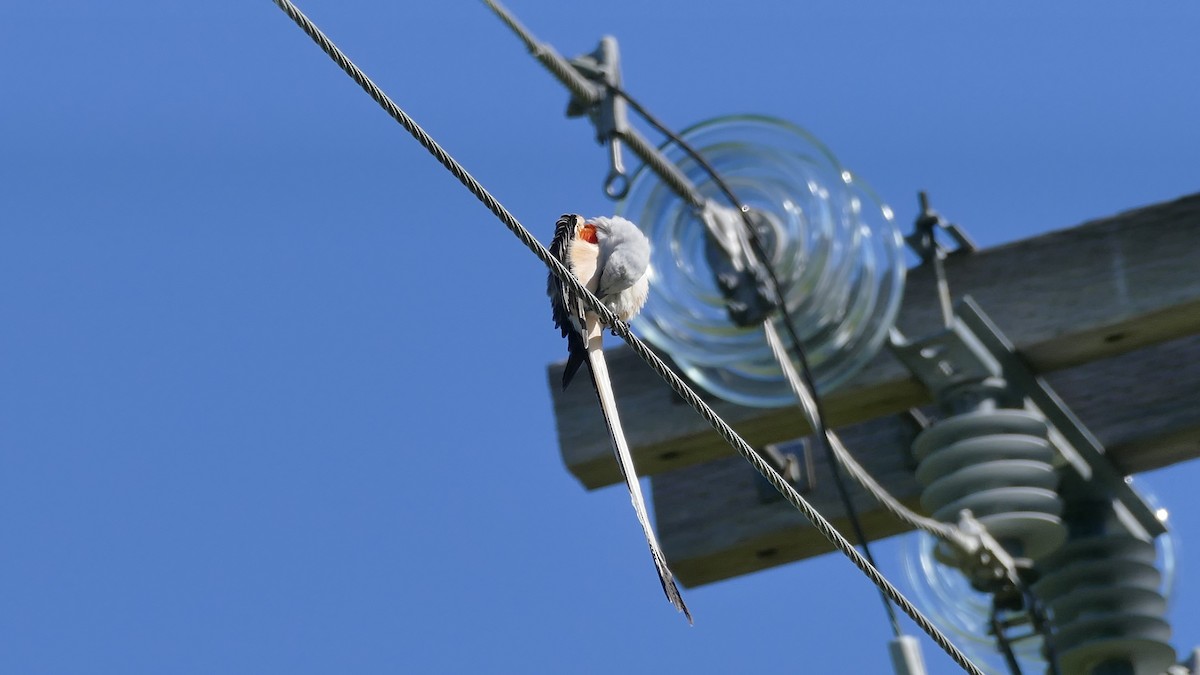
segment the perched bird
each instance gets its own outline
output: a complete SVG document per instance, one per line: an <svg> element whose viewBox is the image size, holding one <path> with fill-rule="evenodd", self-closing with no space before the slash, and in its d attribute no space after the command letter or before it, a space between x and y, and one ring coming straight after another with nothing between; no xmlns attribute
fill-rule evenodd
<svg viewBox="0 0 1200 675"><path fill-rule="evenodd" d="M558 219L550 251L590 291L623 320L629 320L640 311L647 298L650 243L633 222L617 216L586 219L579 215L567 214ZM582 298L552 273L547 281L554 322L568 341L568 360L563 374L562 387L566 388L586 359L619 465L631 495L631 500L647 541L665 593L670 602L692 622L692 618L683 600L651 526L638 479L621 425L602 348L603 326L596 314L587 310Z"/></svg>

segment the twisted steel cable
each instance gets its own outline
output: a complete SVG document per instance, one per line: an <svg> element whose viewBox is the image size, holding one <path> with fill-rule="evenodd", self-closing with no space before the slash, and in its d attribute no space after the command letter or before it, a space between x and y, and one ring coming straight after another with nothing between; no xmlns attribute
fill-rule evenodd
<svg viewBox="0 0 1200 675"><path fill-rule="evenodd" d="M514 33L518 35L529 51L568 88L576 99L586 107L593 105L603 98L600 90L572 67L568 61L549 45L536 41L528 29L523 26L504 6L494 0L483 0Z"/></svg>
<svg viewBox="0 0 1200 675"><path fill-rule="evenodd" d="M479 200L560 279L572 289L597 316L663 379L691 407L699 414L792 505L827 539L857 567L968 674L985 675L893 585L873 566L842 535L680 378L638 338L632 334L629 326L608 309L569 272L512 214L357 67L328 37L289 0L271 0L290 18L352 79L394 119L402 126Z"/></svg>

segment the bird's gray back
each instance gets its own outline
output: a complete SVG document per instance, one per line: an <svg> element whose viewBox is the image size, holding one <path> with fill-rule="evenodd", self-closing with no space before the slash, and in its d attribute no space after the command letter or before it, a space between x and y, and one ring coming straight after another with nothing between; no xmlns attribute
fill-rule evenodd
<svg viewBox="0 0 1200 675"><path fill-rule="evenodd" d="M650 260L650 247L648 239L632 222L618 216L608 217L598 217L591 220L599 225L603 235L599 242L602 269L598 291L601 297L619 293L631 287L646 274Z"/></svg>

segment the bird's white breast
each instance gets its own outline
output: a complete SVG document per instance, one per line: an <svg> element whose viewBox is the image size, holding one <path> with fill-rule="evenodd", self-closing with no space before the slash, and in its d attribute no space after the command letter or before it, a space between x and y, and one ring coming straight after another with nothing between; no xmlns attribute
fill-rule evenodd
<svg viewBox="0 0 1200 675"><path fill-rule="evenodd" d="M588 290L595 292L598 284L599 270L598 264L599 254L599 247L595 244L576 238L570 249L571 267L573 273Z"/></svg>

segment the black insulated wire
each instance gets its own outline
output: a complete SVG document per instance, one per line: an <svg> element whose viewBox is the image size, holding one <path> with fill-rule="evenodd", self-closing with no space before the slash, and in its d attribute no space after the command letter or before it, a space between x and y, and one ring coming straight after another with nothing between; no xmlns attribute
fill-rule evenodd
<svg viewBox="0 0 1200 675"><path fill-rule="evenodd" d="M992 631L996 638L996 642L999 650L1004 658L1011 675L1022 675L1022 671L1004 627L999 617L997 608L993 605L990 615L990 623Z"/></svg>

